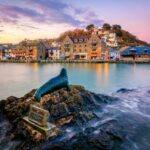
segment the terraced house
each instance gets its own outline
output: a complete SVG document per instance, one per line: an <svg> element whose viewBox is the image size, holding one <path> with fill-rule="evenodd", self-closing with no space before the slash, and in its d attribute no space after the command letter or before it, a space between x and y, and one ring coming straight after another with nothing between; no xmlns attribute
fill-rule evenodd
<svg viewBox="0 0 150 150"><path fill-rule="evenodd" d="M2 60L4 56L4 52L5 48L3 45L0 45L0 60Z"/></svg>
<svg viewBox="0 0 150 150"><path fill-rule="evenodd" d="M64 59L75 60L93 60L102 59L106 59L108 55L108 51L106 49L106 45L104 41L99 36L95 35L91 35L91 37L83 36L85 37L72 37L66 36L66 37L63 41L61 45L62 54L62 58Z"/></svg>
<svg viewBox="0 0 150 150"><path fill-rule="evenodd" d="M40 42L37 44L32 43L28 42L23 45L17 45L12 47L11 52L11 58L15 59L24 60L45 60L48 56L48 49L50 47L46 44L42 42Z"/></svg>
<svg viewBox="0 0 150 150"><path fill-rule="evenodd" d="M11 45L9 44L0 44L0 60L3 60L9 58L10 49Z"/></svg>

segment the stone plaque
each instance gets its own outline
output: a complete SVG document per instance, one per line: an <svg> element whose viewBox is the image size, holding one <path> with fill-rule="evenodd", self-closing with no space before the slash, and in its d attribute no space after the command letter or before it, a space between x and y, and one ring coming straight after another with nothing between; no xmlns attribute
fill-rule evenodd
<svg viewBox="0 0 150 150"><path fill-rule="evenodd" d="M39 126L46 127L47 125L47 121L49 116L49 112L46 110L41 108L34 105L31 105L30 107L29 116L28 117L29 121L33 122L39 125Z"/></svg>
<svg viewBox="0 0 150 150"><path fill-rule="evenodd" d="M23 118L24 122L31 126L36 130L40 132L47 138L55 136L58 134L59 134L60 130L56 127L57 126L53 124L49 122L48 123L49 112L46 110L39 107L35 105L31 105L30 108L29 115Z"/></svg>
<svg viewBox="0 0 150 150"><path fill-rule="evenodd" d="M28 124L34 128L36 130L40 132L47 138L52 137L58 135L60 131L55 125L48 122L47 121L47 126L45 127L40 126L37 124L31 121L30 121L28 117L24 117L23 120Z"/></svg>

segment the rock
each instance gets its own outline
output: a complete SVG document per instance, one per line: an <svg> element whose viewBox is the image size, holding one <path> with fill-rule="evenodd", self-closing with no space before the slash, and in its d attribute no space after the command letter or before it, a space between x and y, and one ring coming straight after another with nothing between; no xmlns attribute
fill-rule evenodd
<svg viewBox="0 0 150 150"><path fill-rule="evenodd" d="M63 103L59 103L56 105L52 105L50 111L49 109L52 118L57 119L70 115L69 114L68 108L66 103L62 102Z"/></svg>
<svg viewBox="0 0 150 150"><path fill-rule="evenodd" d="M11 123L12 128L8 133L12 133L14 141L20 141L17 147L19 149L64 149L98 149L113 149L116 140L121 142L123 137L121 132L120 132L118 123L111 122L107 123L102 126L94 127L88 127L88 122L98 121L99 119L95 112L95 108L100 110L103 106L115 101L116 99L110 97L105 95L98 95L89 91L85 90L84 87L75 85L70 86L71 91L67 91L63 88L52 93L49 93L42 97L42 99L39 105L45 109L49 111L50 115L49 121L59 126L62 131L62 134L55 134L53 138L45 140L42 134L31 127L22 121L22 117L27 116L29 111L30 104L36 104L34 97L35 90L33 90L24 96L20 98L12 97L7 98L6 100L0 101L0 109L6 116ZM64 130L69 127L74 129L74 131L67 130L67 132ZM67 136L70 139L66 139Z"/></svg>
<svg viewBox="0 0 150 150"><path fill-rule="evenodd" d="M130 89L122 88L118 90L117 93L128 93L134 91L134 89Z"/></svg>
<svg viewBox="0 0 150 150"><path fill-rule="evenodd" d="M56 125L61 126L66 125L64 124L68 124L73 120L73 116L68 116L57 120L56 123Z"/></svg>
<svg viewBox="0 0 150 150"><path fill-rule="evenodd" d="M0 103L0 113L2 110L3 112L6 104L6 100L1 100Z"/></svg>
<svg viewBox="0 0 150 150"><path fill-rule="evenodd" d="M18 100L18 98L13 96L11 96L7 98L7 101L10 103Z"/></svg>

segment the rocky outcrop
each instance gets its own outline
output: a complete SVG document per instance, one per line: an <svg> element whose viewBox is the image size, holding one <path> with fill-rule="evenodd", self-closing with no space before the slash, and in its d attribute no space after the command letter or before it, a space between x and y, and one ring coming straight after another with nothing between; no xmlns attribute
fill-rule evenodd
<svg viewBox="0 0 150 150"><path fill-rule="evenodd" d="M61 133L54 137L49 139L44 139L43 135L26 124L22 121L22 117L27 116L29 111L29 105L37 103L34 97L35 90L33 90L24 96L20 98L14 97L9 97L5 100L0 101L0 106L1 114L5 114L6 118L1 120L3 121L7 119L10 123L11 128L7 131L7 135L11 133L11 137L7 137L11 141L18 141L12 149L23 149L21 150L30 149L112 149L121 141L124 136L122 132L121 125L115 120L111 120L101 123L100 120L101 119L97 112L101 112L106 105L111 103L115 103L118 99L103 95L99 95L86 90L81 86L77 86L73 85L75 86L70 86L70 91L66 91L66 89L61 89L50 94L46 94L41 100L40 104L44 109L48 110L50 114L49 121L57 125L61 129Z"/></svg>

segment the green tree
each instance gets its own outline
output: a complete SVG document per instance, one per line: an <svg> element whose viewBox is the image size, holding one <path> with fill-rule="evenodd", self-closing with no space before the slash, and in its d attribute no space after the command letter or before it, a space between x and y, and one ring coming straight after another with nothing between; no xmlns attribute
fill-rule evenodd
<svg viewBox="0 0 150 150"><path fill-rule="evenodd" d="M95 27L94 24L91 24L86 27L86 28L88 31L93 29Z"/></svg>
<svg viewBox="0 0 150 150"><path fill-rule="evenodd" d="M121 26L116 24L117 25L113 25L112 28L114 30L121 30L123 28Z"/></svg>
<svg viewBox="0 0 150 150"><path fill-rule="evenodd" d="M111 29L111 25L107 23L104 23L102 28L105 30L110 30Z"/></svg>
<svg viewBox="0 0 150 150"><path fill-rule="evenodd" d="M116 34L118 37L122 37L123 35L122 31L121 30L117 30L116 33Z"/></svg>

